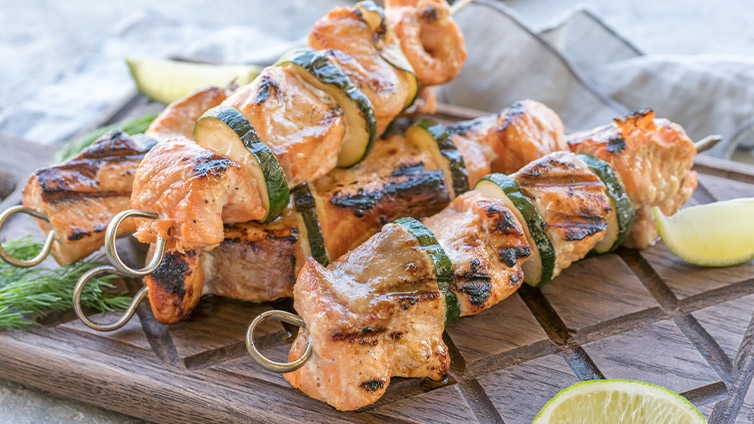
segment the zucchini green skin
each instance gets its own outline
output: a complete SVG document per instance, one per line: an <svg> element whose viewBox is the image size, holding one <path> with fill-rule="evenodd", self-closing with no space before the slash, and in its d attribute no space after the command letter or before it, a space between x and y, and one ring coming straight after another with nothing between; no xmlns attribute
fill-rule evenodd
<svg viewBox="0 0 754 424"><path fill-rule="evenodd" d="M384 9L371 0L363 0L353 7L363 15L372 15L370 16L364 16L364 20L375 32L378 38L375 39L376 45L381 54L381 57L393 67L410 75L413 80L412 89L413 91L407 99L403 109L404 111L412 106L416 100L420 89L418 79L415 72L400 48L399 45L390 45L389 49L384 49L385 45L384 41L385 35L388 33L386 15L385 17Z"/></svg>
<svg viewBox="0 0 754 424"><path fill-rule="evenodd" d="M529 285L534 287L543 285L552 280L556 261L556 252L547 231L544 221L534 205L520 190L519 186L514 179L506 175L497 173L493 173L482 178L477 184L483 181L488 181L498 186L523 216L529 231L531 237L536 244L539 251L542 264L542 271L540 280L535 282L531 281L525 277L524 281Z"/></svg>
<svg viewBox="0 0 754 424"><path fill-rule="evenodd" d="M308 243L310 248L311 256L321 264L325 266L329 264L329 258L326 249L320 223L317 212L315 200L310 191L307 183L302 183L293 188L292 192L296 211L301 215L306 227Z"/></svg>
<svg viewBox="0 0 754 424"><path fill-rule="evenodd" d="M219 120L236 133L246 150L255 158L259 165L263 176L268 198L268 208L266 216L259 222L266 223L272 221L283 212L291 198L284 172L277 159L269 148L261 141L256 132L247 119L237 110L227 106L221 105L213 108L204 113L197 121L194 133L195 139L202 146L200 128L202 120L207 119Z"/></svg>
<svg viewBox="0 0 754 424"><path fill-rule="evenodd" d="M587 154L580 154L576 156L581 160L600 178L607 188L607 193L612 199L616 207L617 216L619 231L618 237L613 245L606 253L613 251L622 245L630 232L632 226L635 219L635 212L623 185L608 163L594 156Z"/></svg>
<svg viewBox="0 0 754 424"><path fill-rule="evenodd" d="M358 88L344 72L330 61L326 54L307 47L293 50L287 53L276 62L276 66L291 64L299 66L307 71L313 76L324 84L332 86L341 91L360 108L367 126L368 138L361 155L356 161L341 162L339 157L338 167L350 167L362 160L371 150L376 134L376 119L373 106L368 97L364 94Z"/></svg>
<svg viewBox="0 0 754 424"><path fill-rule="evenodd" d="M242 137L244 145L250 153L254 155L261 167L265 180L269 201L269 209L262 223L270 222L276 218L284 211L290 200L290 194L283 169L270 149L262 142L253 128Z"/></svg>
<svg viewBox="0 0 754 424"><path fill-rule="evenodd" d="M366 0L357 3L355 7L362 9L366 11L378 13L382 19L381 24L384 24L386 18L384 13L384 9L376 4L373 0Z"/></svg>
<svg viewBox="0 0 754 424"><path fill-rule="evenodd" d="M403 228L417 240L420 246L430 257L435 267L437 282L439 288L444 295L446 306L446 325L450 324L460 316L460 306L456 295L451 291L450 286L453 280L454 272L453 264L440 244L432 232L418 220L408 217L404 217L393 222L399 225Z"/></svg>
<svg viewBox="0 0 754 424"><path fill-rule="evenodd" d="M469 190L468 173L462 156L451 139L448 131L446 127L429 118L426 118L412 124L427 131L437 143L441 155L448 161L454 193L456 197L461 195Z"/></svg>

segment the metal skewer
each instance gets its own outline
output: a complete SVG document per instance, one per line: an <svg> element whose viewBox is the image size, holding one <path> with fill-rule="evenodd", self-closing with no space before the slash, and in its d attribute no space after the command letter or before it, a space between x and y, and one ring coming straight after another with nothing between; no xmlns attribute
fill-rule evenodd
<svg viewBox="0 0 754 424"><path fill-rule="evenodd" d="M109 324L97 324L88 319L84 313L81 304L81 295L87 283L92 279L105 274L114 274L134 278L146 276L156 270L164 258L166 243L165 239L158 237L155 248L147 265L139 269L133 269L126 265L119 256L115 244L120 224L126 219L132 217L157 219L158 213L138 210L126 210L116 215L109 223L105 235L105 249L108 258L113 265L105 265L92 269L81 276L74 289L73 304L75 313L84 324L93 329L100 331L113 331L122 327L131 319L138 306L148 294L148 286L142 287L137 293L123 316L113 323Z"/></svg>
<svg viewBox="0 0 754 424"><path fill-rule="evenodd" d="M92 269L85 273L76 284L73 295L73 304L75 313L84 324L93 329L104 332L117 330L125 325L131 319L142 300L148 295L148 286L144 286L137 292L123 316L113 323L109 324L98 324L93 322L84 314L81 304L81 298L85 285L92 279L105 274L115 274L123 276L129 276L121 273L114 267L109 265L104 265Z"/></svg>
<svg viewBox="0 0 754 424"><path fill-rule="evenodd" d="M449 10L449 14L452 16L456 14L461 10L475 1L476 0L456 0L452 5Z"/></svg>
<svg viewBox="0 0 754 424"><path fill-rule="evenodd" d="M53 243L56 237L54 231L50 230L44 243L42 250L32 259L26 260L17 259L9 255L0 243L0 257L10 264L19 267L30 267L41 263L49 254L52 248ZM22 213L33 216L35 218L49 222L48 218L43 214L32 209L20 205L9 208L0 214L0 228L1 230L7 219L13 215L18 213Z"/></svg>
<svg viewBox="0 0 754 424"><path fill-rule="evenodd" d="M108 225L105 235L105 249L107 257L113 266L125 276L134 277L142 277L148 275L158 268L164 256L166 243L165 239L158 237L151 259L147 265L139 269L133 269L126 265L119 256L116 247L115 242L118 232L118 228L124 220L131 217L139 218L158 219L158 213L132 209L121 212L114 216Z"/></svg>
<svg viewBox="0 0 754 424"><path fill-rule="evenodd" d="M722 141L723 137L722 135L718 135L710 135L694 143L697 153L700 153L709 150L721 141Z"/></svg>
<svg viewBox="0 0 754 424"><path fill-rule="evenodd" d="M260 352L255 344L253 335L258 326L270 319L284 322L301 327L305 329L305 321L299 316L285 311L277 310L270 310L261 314L254 319L248 329L246 335L246 344L247 350L252 358L261 366L270 371L280 373L286 373L294 371L302 367L311 356L312 352L312 347L309 339L307 338L305 350L301 357L291 362L280 362L274 361L266 357Z"/></svg>

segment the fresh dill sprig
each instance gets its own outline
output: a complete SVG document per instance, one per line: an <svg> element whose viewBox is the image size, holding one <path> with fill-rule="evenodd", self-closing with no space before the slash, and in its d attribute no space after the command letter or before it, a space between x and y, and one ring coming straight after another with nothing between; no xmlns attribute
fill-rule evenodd
<svg viewBox="0 0 754 424"><path fill-rule="evenodd" d="M62 162L75 156L103 135L114 129L120 129L130 135L139 134L145 132L151 123L156 118L156 114L150 113L142 116L124 120L114 124L95 129L79 138L66 143L56 154L54 159L56 164Z"/></svg>
<svg viewBox="0 0 754 424"><path fill-rule="evenodd" d="M79 278L87 271L102 264L100 256L60 267L50 268L39 266L28 268L19 268L0 260L0 329L25 329L38 324L35 320L51 312L71 309L74 288ZM115 286L109 281L115 276L108 276L91 280L84 289L81 298L82 305L102 312L126 310L131 300L125 293L114 293ZM2 245L10 255L21 259L30 259L42 248L42 244L34 241L28 236L7 241Z"/></svg>

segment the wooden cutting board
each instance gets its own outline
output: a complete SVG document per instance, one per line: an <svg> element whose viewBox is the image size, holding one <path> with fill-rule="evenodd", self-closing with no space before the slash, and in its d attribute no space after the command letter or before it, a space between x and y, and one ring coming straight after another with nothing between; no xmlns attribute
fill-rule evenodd
<svg viewBox="0 0 754 424"><path fill-rule="evenodd" d="M157 323L145 303L129 324L114 333L97 333L80 324L70 312L47 318L43 327L30 332L12 331L0 332L0 377L154 422L354 422L529 422L547 400L561 389L581 380L600 378L629 378L660 384L690 398L713 423L754 422L754 390L749 390L754 372L754 263L720 269L708 269L686 265L660 243L644 252L620 248L616 253L584 260L567 269L556 281L540 290L524 287L500 304L475 316L461 319L447 329L444 337L451 354L451 375L446 385L415 379L394 379L382 400L358 412L341 413L292 389L280 375L265 371L247 356L243 339L248 324L258 313L273 308L291 309L290 300L274 304L253 304L214 297L204 298L188 320L172 327ZM697 204L738 197L754 197L754 167L700 156L696 163L700 184L690 203ZM21 189L32 169L51 162L50 148L0 136L0 195L5 197L0 209L19 202ZM290 339L280 323L268 322L260 342L266 355L284 359ZM96 125L101 125L144 110L148 101L133 95ZM29 218L19 218L3 233L3 237L40 232ZM459 109L446 108L436 117L449 122L475 115ZM137 290L138 282L128 281L131 291Z"/></svg>

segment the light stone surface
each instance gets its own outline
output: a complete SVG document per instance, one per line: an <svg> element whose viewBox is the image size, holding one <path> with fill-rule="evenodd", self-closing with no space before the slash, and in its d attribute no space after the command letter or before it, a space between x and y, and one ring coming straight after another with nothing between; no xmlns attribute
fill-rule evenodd
<svg viewBox="0 0 754 424"><path fill-rule="evenodd" d="M39 88L69 78L75 81L76 70L90 66L100 53L108 62L106 69L114 70L124 82L123 88L103 93L103 98L114 101L132 89L127 71L113 51L127 51L129 46L102 44L103 38L128 29L131 23L148 23L151 16L158 24L171 23L164 33L168 36L172 28L227 27L225 31L251 27L281 43L299 39L305 35L313 21L335 4L344 3L333 0L268 1L264 0L225 0L209 2L195 0L154 2L149 0L119 1L78 0L74 2L0 0L0 120L12 115L17 107L24 105L29 108L28 99L46 99L47 104L40 103L38 108L72 106L55 103L55 91L40 96ZM749 0L728 0L724 3L701 0L588 0L577 2L554 0L506 0L506 4L518 12L526 23L538 31L575 6L586 5L646 53L671 54L696 54L721 53L754 56L754 4ZM0 379L0 423L132 423L141 421ZM149 39L149 43L129 47L140 55L162 56L189 51L222 57L253 58L244 46L227 46L227 51L202 51L201 43L171 40ZM15 128L6 122L0 122L0 131L24 134L22 129ZM64 135L76 132L79 128L69 128ZM112 90L106 86L93 89ZM259 43L250 42L248 48ZM43 142L58 141L39 139Z"/></svg>
<svg viewBox="0 0 754 424"><path fill-rule="evenodd" d="M18 384L4 380L0 380L0 423L27 424L45 423L49 424L66 423L93 424L135 424L143 421L110 411L105 409L64 398L34 389L27 388Z"/></svg>

